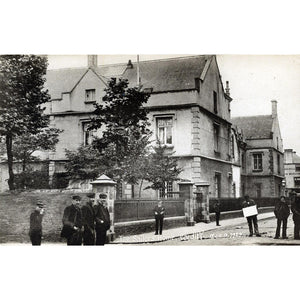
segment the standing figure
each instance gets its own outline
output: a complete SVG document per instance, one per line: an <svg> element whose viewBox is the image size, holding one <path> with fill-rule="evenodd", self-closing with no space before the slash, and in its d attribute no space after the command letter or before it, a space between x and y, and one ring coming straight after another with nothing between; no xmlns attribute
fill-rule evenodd
<svg viewBox="0 0 300 300"><path fill-rule="evenodd" d="M84 226L83 235L83 245L95 245L95 220L94 203L95 193L91 193L87 195L88 199L86 203L82 208L83 228Z"/></svg>
<svg viewBox="0 0 300 300"><path fill-rule="evenodd" d="M214 206L215 215L216 221L216 226L222 226L219 224L220 216L220 211L221 213L220 206L220 202L218 199Z"/></svg>
<svg viewBox="0 0 300 300"><path fill-rule="evenodd" d="M95 226L96 232L96 245L103 245L106 243L107 231L110 227L111 224L109 212L107 206L107 195L103 193L102 192L99 196L98 205L95 206Z"/></svg>
<svg viewBox="0 0 300 300"><path fill-rule="evenodd" d="M155 235L158 235L158 229L161 236L163 229L163 223L165 212L165 208L162 204L162 202L163 201L159 200L157 205L156 205L154 209L155 223Z"/></svg>
<svg viewBox="0 0 300 300"><path fill-rule="evenodd" d="M63 237L67 238L67 245L81 245L82 243L82 235L81 231L82 225L82 213L80 208L81 198L80 196L76 195L72 197L72 204L69 206L65 208L62 221L63 223L63 228L61 233L61 237Z"/></svg>
<svg viewBox="0 0 300 300"><path fill-rule="evenodd" d="M31 213L30 218L30 227L29 234L32 245L41 245L42 233L42 222L44 211L44 206L42 202L38 200L35 210Z"/></svg>
<svg viewBox="0 0 300 300"><path fill-rule="evenodd" d="M255 215L247 217L247 219L250 235L248 236L252 237L253 235L253 227L254 225L254 231L257 237L259 237L261 236L258 229L257 216L258 215ZM252 206L256 205L255 201L251 199L250 199L248 195L245 195L245 200L242 205L243 207L243 208ZM252 225L253 222L253 226Z"/></svg>
<svg viewBox="0 0 300 300"><path fill-rule="evenodd" d="M287 233L286 235L287 227L287 220L290 213L290 210L288 205L284 196L280 196L280 201L276 204L275 208L274 213L277 219L277 226L276 233L274 238L277 239L280 237L280 233L281 223L283 223L282 233L282 237L283 239L287 239Z"/></svg>
<svg viewBox="0 0 300 300"><path fill-rule="evenodd" d="M295 240L299 240L300 238L299 232L300 230L300 197L298 196L299 194L295 196L293 201L292 204L291 209L293 213L294 229L294 238Z"/></svg>

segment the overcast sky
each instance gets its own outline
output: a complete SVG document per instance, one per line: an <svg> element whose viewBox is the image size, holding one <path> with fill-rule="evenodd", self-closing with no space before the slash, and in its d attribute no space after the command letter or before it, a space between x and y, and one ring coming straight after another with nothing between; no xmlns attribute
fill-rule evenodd
<svg viewBox="0 0 300 300"><path fill-rule="evenodd" d="M284 148L292 148L300 155L300 140L299 136L300 120L300 56L298 55L239 55L217 55L217 59L224 85L227 80L230 82L230 92L233 99L231 107L232 109L232 116L258 115L271 114L271 100L274 99L278 101L278 112ZM88 58L84 55L49 55L49 68L58 68L86 66ZM135 62L137 55L98 55L98 64L125 63L130 59ZM144 60L160 58L183 56L184 55L140 55L140 61Z"/></svg>

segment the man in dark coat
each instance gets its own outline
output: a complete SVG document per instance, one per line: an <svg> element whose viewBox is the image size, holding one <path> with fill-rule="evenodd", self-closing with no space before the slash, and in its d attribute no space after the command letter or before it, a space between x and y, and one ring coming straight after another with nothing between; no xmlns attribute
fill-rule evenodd
<svg viewBox="0 0 300 300"><path fill-rule="evenodd" d="M165 208L162 204L162 201L158 201L158 203L155 207L154 209L155 223L155 235L158 235L158 229L161 236L163 229L163 223L165 212Z"/></svg>
<svg viewBox="0 0 300 300"><path fill-rule="evenodd" d="M261 236L258 229L257 216L258 215L255 215L247 217L247 219L250 235L248 236L252 237L253 235L253 227L254 225L254 231L257 237L259 237ZM256 205L255 201L251 199L250 199L248 195L245 195L245 200L242 205L243 209L244 208ZM253 226L252 225L253 222Z"/></svg>
<svg viewBox="0 0 300 300"><path fill-rule="evenodd" d="M80 196L76 195L72 197L72 205L69 206L65 208L62 221L63 223L63 230L62 228L61 236L67 238L67 245L81 245L82 243L82 235L81 231L82 225L82 213L80 208L81 198Z"/></svg>
<svg viewBox="0 0 300 300"><path fill-rule="evenodd" d="M91 193L87 195L87 196L89 200L86 203L82 208L83 228L84 226L83 235L83 245L95 245L95 220L94 203L95 193Z"/></svg>
<svg viewBox="0 0 300 300"><path fill-rule="evenodd" d="M220 206L220 202L218 199L214 206L215 215L216 221L216 226L222 226L219 224L220 216L220 211L221 213Z"/></svg>
<svg viewBox="0 0 300 300"><path fill-rule="evenodd" d="M294 201L293 199L291 209L293 213L294 229L294 238L295 240L299 240L300 238L299 232L300 230L300 195L298 194L294 196Z"/></svg>
<svg viewBox="0 0 300 300"><path fill-rule="evenodd" d="M95 219L96 227L95 225L96 233L96 245L104 245L106 241L107 234L107 230L109 229L111 224L109 212L107 208L107 203L106 198L107 200L107 195L103 193L102 192L99 196L98 204L95 207Z"/></svg>
<svg viewBox="0 0 300 300"><path fill-rule="evenodd" d="M34 212L31 213L30 218L30 227L29 234L32 245L41 245L42 233L42 222L44 211L44 207L42 202L40 201L38 201L35 209Z"/></svg>
<svg viewBox="0 0 300 300"><path fill-rule="evenodd" d="M287 233L286 235L287 227L287 220L290 213L290 210L288 205L284 196L281 196L280 201L276 204L275 208L274 213L277 219L277 226L276 233L274 238L277 239L280 237L280 233L281 223L283 223L282 233L282 237L283 239L287 239Z"/></svg>

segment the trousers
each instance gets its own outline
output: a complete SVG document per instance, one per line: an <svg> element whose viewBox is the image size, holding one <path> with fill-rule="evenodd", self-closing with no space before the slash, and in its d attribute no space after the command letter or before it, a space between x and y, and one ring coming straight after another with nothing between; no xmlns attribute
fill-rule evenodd
<svg viewBox="0 0 300 300"><path fill-rule="evenodd" d="M82 234L79 230L79 232L76 232L71 235L67 238L67 245L69 246L74 245L78 245L76 246L82 245Z"/></svg>
<svg viewBox="0 0 300 300"><path fill-rule="evenodd" d="M37 246L41 245L41 238L43 236L39 233L32 233L31 235L30 233L30 238L32 245Z"/></svg>
<svg viewBox="0 0 300 300"><path fill-rule="evenodd" d="M105 245L107 234L107 230L103 229L96 229L96 245Z"/></svg>
<svg viewBox="0 0 300 300"><path fill-rule="evenodd" d="M296 239L300 239L299 230L300 232L300 222L294 222L294 238Z"/></svg>
<svg viewBox="0 0 300 300"><path fill-rule="evenodd" d="M219 225L220 216L220 212L216 212L215 215L216 221L216 225Z"/></svg>
<svg viewBox="0 0 300 300"><path fill-rule="evenodd" d="M162 235L163 227L163 223L164 217L156 216L155 217L155 234L158 234L158 230L160 235L161 233Z"/></svg>
<svg viewBox="0 0 300 300"><path fill-rule="evenodd" d="M282 229L282 237L285 238L286 238L287 234L286 236L287 226L287 219L277 219L277 227L275 237L280 237L280 233L281 223L283 224Z"/></svg>
<svg viewBox="0 0 300 300"><path fill-rule="evenodd" d="M256 215L254 216L247 217L248 227L249 227L250 235L253 235L253 228L254 226L254 230L255 234L259 234L257 221L257 217ZM253 227L252 225L253 222Z"/></svg>

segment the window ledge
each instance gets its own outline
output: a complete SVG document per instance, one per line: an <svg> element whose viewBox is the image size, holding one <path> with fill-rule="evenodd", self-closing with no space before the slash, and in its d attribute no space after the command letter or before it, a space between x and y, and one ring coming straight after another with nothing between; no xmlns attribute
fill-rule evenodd
<svg viewBox="0 0 300 300"><path fill-rule="evenodd" d="M174 145L172 144L161 144L162 147L166 147L168 149L173 149L174 147ZM157 144L153 147L157 148L160 146Z"/></svg>
<svg viewBox="0 0 300 300"><path fill-rule="evenodd" d="M85 104L92 104L96 103L96 100L92 100L94 101L84 101Z"/></svg>
<svg viewBox="0 0 300 300"><path fill-rule="evenodd" d="M264 169L261 169L257 170L252 170L252 172L259 173L257 172L262 172L263 170Z"/></svg>

